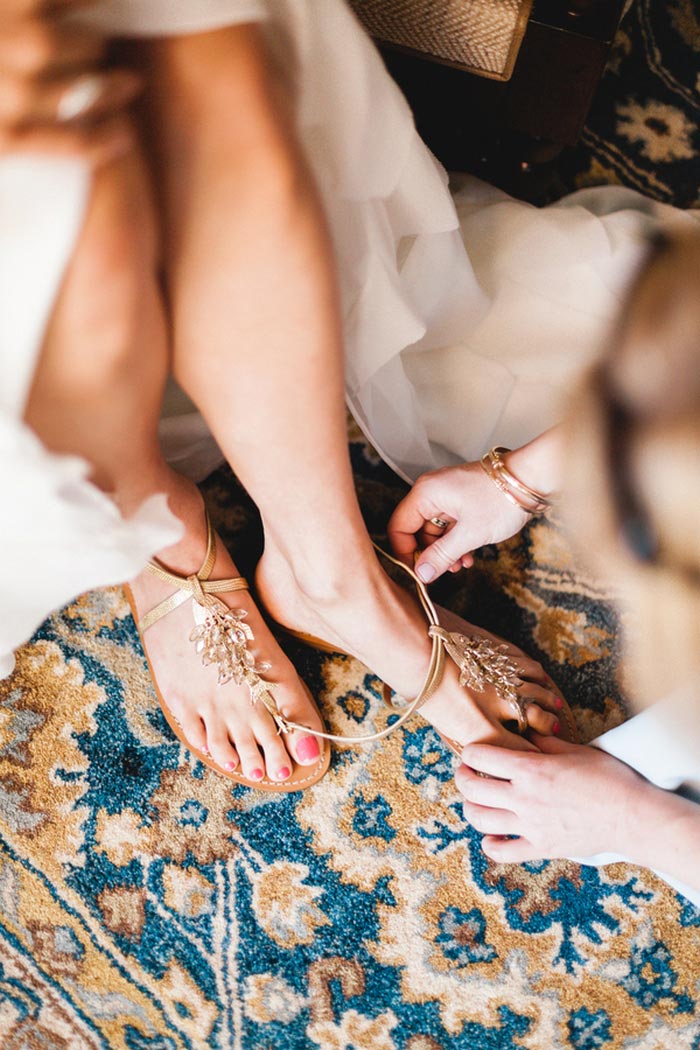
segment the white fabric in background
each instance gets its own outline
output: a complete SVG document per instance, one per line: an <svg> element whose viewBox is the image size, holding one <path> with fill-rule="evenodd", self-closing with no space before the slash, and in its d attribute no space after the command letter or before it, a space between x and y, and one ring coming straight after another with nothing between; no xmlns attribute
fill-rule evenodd
<svg viewBox="0 0 700 1050"><path fill-rule="evenodd" d="M593 744L631 766L661 789L674 791L684 786L700 794L700 682L695 681L689 686L656 703L621 725L597 738ZM657 874L696 905L700 906L700 871L697 886L691 887L658 869ZM598 866L629 860L625 855L605 853L585 858L572 858L581 863Z"/></svg>

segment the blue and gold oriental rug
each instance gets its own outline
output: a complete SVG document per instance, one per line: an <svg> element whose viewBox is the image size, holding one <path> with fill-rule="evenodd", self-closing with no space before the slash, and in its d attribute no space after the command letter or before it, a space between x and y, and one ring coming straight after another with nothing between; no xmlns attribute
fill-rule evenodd
<svg viewBox="0 0 700 1050"><path fill-rule="evenodd" d="M173 738L157 706L134 624L120 589L88 594L50 619L20 654L16 673L0 690L0 1046L5 1050L446 1050L614 1050L696 1050L700 1045L700 914L651 874L623 864L600 871L561 861L502 867L486 860L477 833L463 822L450 754L421 719L363 751L337 750L327 777L305 794L269 795L237 787L200 764ZM625 717L615 685L616 622L599 586L574 570L570 552L555 525L542 520L518 540L483 551L466 584L442 597L456 609L512 638L539 657L574 699L581 734L587 740ZM381 702L379 681L351 659L291 651L335 731L353 731L364 718L381 728L391 715ZM208 503L231 549L253 556L260 538L255 511L223 470L206 485ZM402 489L359 441L353 450L362 503L376 536Z"/></svg>
<svg viewBox="0 0 700 1050"><path fill-rule="evenodd" d="M650 873L622 864L599 870L561 861L502 866L485 859L478 834L464 823L452 778L453 761L435 733L419 720L363 751L336 750L329 775L306 794L271 795L236 787L201 765L174 740L157 705L124 594L116 589L86 595L48 620L19 655L16 674L0 686L0 1049L9 1050L700 1050L700 913ZM698 199L698 11L692 0L637 0L626 19L581 148L569 157L571 185L614 179L683 206ZM457 611L514 641L541 660L571 700L584 741L626 717L617 684L617 623L602 586L579 572L556 522L540 521L515 540L481 552L474 569L439 599ZM381 702L379 681L349 658L291 650L333 730L349 732L366 718L379 729L391 716ZM205 486L209 507L243 572L249 573L261 540L256 513L229 473L220 471ZM355 434L351 447L361 500L370 529L378 540L403 489Z"/></svg>

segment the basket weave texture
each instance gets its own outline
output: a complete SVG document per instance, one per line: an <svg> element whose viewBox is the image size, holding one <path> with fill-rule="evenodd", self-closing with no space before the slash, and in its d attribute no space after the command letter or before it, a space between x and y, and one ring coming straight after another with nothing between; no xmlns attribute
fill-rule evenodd
<svg viewBox="0 0 700 1050"><path fill-rule="evenodd" d="M351 5L370 34L378 40L404 48L487 77L506 80L510 77L523 37L533 0L351 0Z"/></svg>

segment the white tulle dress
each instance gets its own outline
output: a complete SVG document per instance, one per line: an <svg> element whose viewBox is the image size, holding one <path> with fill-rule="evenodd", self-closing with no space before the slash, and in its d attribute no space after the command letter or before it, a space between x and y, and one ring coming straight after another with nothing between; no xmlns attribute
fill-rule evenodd
<svg viewBox="0 0 700 1050"><path fill-rule="evenodd" d="M342 0L100 0L79 16L115 36L184 34L244 22L258 22L296 103L297 132L323 199L334 242L342 295L348 402L358 422L387 461L406 479L445 463L477 457L493 443L516 446L558 420L568 389L596 352L649 229L668 216L682 222L684 217L629 190L613 187L579 192L543 211L524 204L470 177L448 191L446 175L418 138L408 106L386 72L376 50ZM108 499L86 480L86 463L49 453L21 421L45 326L80 226L89 192L89 175L79 162L9 156L0 165L0 542L5 558L0 580L0 676L12 669L11 651L27 638L49 612L88 588L115 583L135 575L153 552L174 540L179 528L160 497L151 498L130 520L123 520ZM162 437L173 464L196 478L204 476L221 458L202 421L175 400L165 405Z"/></svg>

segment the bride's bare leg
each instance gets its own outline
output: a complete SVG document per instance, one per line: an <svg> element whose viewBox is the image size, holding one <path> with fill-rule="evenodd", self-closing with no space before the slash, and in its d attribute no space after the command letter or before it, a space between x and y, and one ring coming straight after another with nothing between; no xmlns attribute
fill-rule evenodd
<svg viewBox="0 0 700 1050"><path fill-rule="evenodd" d="M205 554L206 534L202 499L195 485L169 469L161 454L157 433L163 387L169 363L166 329L156 278L156 235L142 165L136 152L97 173L84 227L54 312L28 405L27 420L47 445L55 451L80 454L92 464L94 482L110 493L127 515L147 497L161 491L185 527L182 541L157 556L176 572L184 575L198 570ZM209 751L221 768L241 767L245 775L259 780L266 770L271 779L285 780L292 764L270 716L260 705L251 709L246 686L217 686L215 669L203 667L188 638L193 621L189 602L151 627L144 638L161 691L194 748ZM281 707L296 721L319 728L319 721L293 668L274 641L249 595L239 592L230 596L232 606L246 608L260 654L272 663L273 692ZM141 615L161 601L174 588L145 572L130 584ZM239 575L220 542L213 578ZM312 762L319 745L308 736L303 761ZM298 738L290 745L299 753Z"/></svg>
<svg viewBox="0 0 700 1050"><path fill-rule="evenodd" d="M315 188L292 138L291 124L267 71L263 45L255 27L247 26L149 45L147 66L152 75L151 115L158 134L159 185L164 189L175 337L174 358L177 377L204 413L229 461L261 510L267 543L257 578L267 606L283 623L315 633L358 657L397 691L409 697L417 692L427 669L430 650L425 621L415 602L393 584L379 566L358 508L348 454L343 391L342 339L331 249ZM504 730L499 720L513 715L495 693L467 698L451 664L442 687L422 712L445 734L460 741L491 740L525 748L528 743ZM556 718L532 706L531 719L544 732L551 731Z"/></svg>

